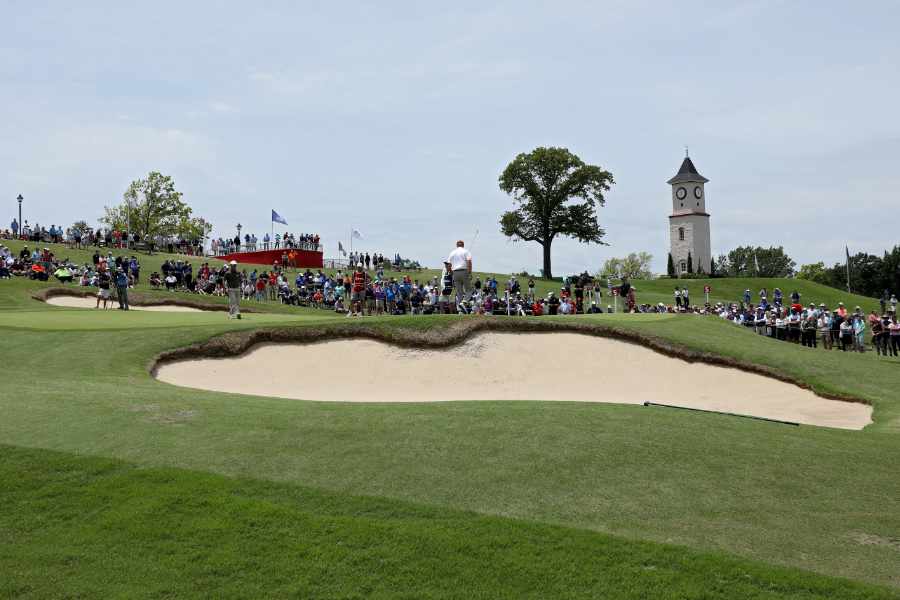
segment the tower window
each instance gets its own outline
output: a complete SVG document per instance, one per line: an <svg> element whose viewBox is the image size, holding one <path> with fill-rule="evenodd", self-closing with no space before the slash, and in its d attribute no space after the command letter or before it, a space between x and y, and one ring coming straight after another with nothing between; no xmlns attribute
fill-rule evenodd
<svg viewBox="0 0 900 600"><path fill-rule="evenodd" d="M687 262L685 261L681 261L680 264L680 272L683 273L687 273Z"/></svg>
<svg viewBox="0 0 900 600"><path fill-rule="evenodd" d="M679 227L678 232L678 237L679 241L684 241L685 239L685 231L683 227Z"/></svg>

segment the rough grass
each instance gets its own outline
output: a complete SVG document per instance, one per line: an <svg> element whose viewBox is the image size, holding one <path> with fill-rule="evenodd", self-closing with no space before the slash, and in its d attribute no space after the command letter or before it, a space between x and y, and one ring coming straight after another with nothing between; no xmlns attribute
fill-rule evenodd
<svg viewBox="0 0 900 600"><path fill-rule="evenodd" d="M597 533L398 502L173 469L139 469L123 462L0 446L0 512L4 543L0 548L0 595L21 598L122 597L171 597L460 598L734 599L897 599L896 591L730 557L720 553L689 551L669 545L628 541Z"/></svg>

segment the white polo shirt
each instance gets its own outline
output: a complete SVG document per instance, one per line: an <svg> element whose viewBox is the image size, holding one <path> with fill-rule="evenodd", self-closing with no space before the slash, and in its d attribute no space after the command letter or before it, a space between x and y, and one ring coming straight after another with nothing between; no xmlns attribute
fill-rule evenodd
<svg viewBox="0 0 900 600"><path fill-rule="evenodd" d="M451 265L451 269L454 270L467 269L467 263L472 260L472 256L470 252L463 247L457 247L448 256L447 260Z"/></svg>

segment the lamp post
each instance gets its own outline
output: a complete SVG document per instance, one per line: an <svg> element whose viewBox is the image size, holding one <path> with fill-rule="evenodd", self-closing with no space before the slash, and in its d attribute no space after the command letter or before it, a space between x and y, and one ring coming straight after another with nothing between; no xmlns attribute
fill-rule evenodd
<svg viewBox="0 0 900 600"><path fill-rule="evenodd" d="M19 221L18 219L19 226L18 235L21 237L23 227L22 218L22 205L23 197L20 193L17 197L18 205L18 213Z"/></svg>
<svg viewBox="0 0 900 600"><path fill-rule="evenodd" d="M237 239L236 249L239 249L241 241L241 233L242 225L238 222L236 226L237 231L237 235L238 241Z"/></svg>

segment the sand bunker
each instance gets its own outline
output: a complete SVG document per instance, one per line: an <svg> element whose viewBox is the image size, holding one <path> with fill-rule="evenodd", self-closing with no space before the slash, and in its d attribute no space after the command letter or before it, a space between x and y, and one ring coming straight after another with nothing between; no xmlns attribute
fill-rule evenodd
<svg viewBox="0 0 900 600"><path fill-rule="evenodd" d="M678 360L637 345L574 333L525 334L485 333L451 349L435 350L405 349L371 340L343 340L309 344L270 344L258 346L240 357L181 361L159 366L156 375L163 382L215 391L311 400L358 402L424 402L462 400L550 400L641 404L646 401L857 430L871 422L871 406L825 399L794 385L740 370Z"/></svg>
<svg viewBox="0 0 900 600"><path fill-rule="evenodd" d="M60 296L55 296L46 300L46 303L51 305L76 308L95 308L96 304L96 296L88 297ZM144 306L130 305L130 309L144 311L175 312L204 312L200 309L191 307L170 305L160 305ZM107 306L118 307L118 301L113 299L108 302Z"/></svg>

